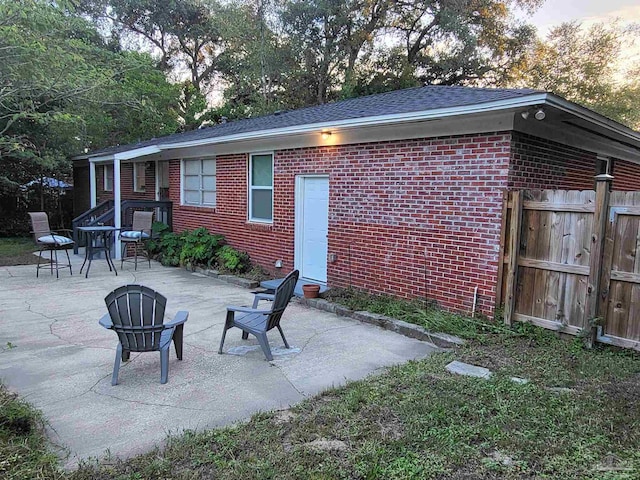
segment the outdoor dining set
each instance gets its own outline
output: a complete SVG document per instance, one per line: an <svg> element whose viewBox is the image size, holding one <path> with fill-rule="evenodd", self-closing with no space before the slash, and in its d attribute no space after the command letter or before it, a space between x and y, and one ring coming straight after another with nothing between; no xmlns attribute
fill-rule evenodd
<svg viewBox="0 0 640 480"><path fill-rule="evenodd" d="M172 342L179 361L183 358L184 326L189 316L188 311L178 311L172 320L165 321L167 298L151 288L137 284L128 284L115 289L105 297L107 312L99 321L100 325L115 332L118 338L111 385L117 385L121 362L129 360L131 352L160 352L161 384L168 382L169 358L170 349ZM218 353L222 354L227 331L235 327L242 331L242 339L247 340L250 334L255 336L267 360L273 360L267 334L271 329L277 328L286 348L290 348L280 324L282 316L293 295L299 276L298 270L294 270L278 283L273 291L255 292L252 307L238 306L228 306ZM67 267L72 274L72 268L68 250L73 248L74 241L69 237L50 229L47 215L43 212L30 212L34 238L40 248L36 270L37 277L41 268L50 268L51 274ZM110 271L117 272L111 256L111 247L113 236L119 229L112 226L96 225L77 228L85 234L86 242L85 257L80 272L87 266L86 274L87 278L92 260L97 253L103 252ZM119 238L123 245L122 261L132 260L137 270L137 257L144 240L150 239L153 212L134 212L132 229L120 231ZM58 264L58 251L64 251L67 257L67 264ZM41 264L42 254L47 250L50 255L50 264ZM131 245L134 252L133 258L126 258L127 245Z"/></svg>

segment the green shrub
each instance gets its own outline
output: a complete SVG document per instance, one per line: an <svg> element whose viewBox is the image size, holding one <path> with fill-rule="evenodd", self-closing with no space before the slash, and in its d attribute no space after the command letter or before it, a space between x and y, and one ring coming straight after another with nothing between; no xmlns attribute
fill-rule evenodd
<svg viewBox="0 0 640 480"><path fill-rule="evenodd" d="M161 240L164 235L171 233L171 230L169 226L163 222L155 221L152 225L152 233L151 238L146 243L146 248L150 255L154 256L161 253Z"/></svg>
<svg viewBox="0 0 640 480"><path fill-rule="evenodd" d="M180 265L180 256L185 242L184 238L187 233L186 231L180 234L172 233L166 233L160 238L159 245L159 259L163 266L176 266Z"/></svg>
<svg viewBox="0 0 640 480"><path fill-rule="evenodd" d="M247 270L250 265L249 260L249 255L245 252L241 252L228 245L224 245L217 253L217 262L220 267L231 272L241 273Z"/></svg>
<svg viewBox="0 0 640 480"><path fill-rule="evenodd" d="M183 245L179 256L180 264L190 268L201 265L208 267L215 263L217 251L224 242L224 237L221 235L212 235L205 227L200 227L190 232L185 232Z"/></svg>

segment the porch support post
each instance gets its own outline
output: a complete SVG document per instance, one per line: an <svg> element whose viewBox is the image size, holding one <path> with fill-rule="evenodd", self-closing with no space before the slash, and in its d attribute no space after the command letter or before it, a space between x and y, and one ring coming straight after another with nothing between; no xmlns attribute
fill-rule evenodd
<svg viewBox="0 0 640 480"><path fill-rule="evenodd" d="M595 207L592 228L590 255L590 265L587 289L587 296L586 307L584 312L583 327L586 334L585 338L587 347L591 348L596 340L597 328L600 319L598 315L600 303L600 283L602 275L604 244L609 207L611 186L614 177L608 174L596 175L596 190Z"/></svg>
<svg viewBox="0 0 640 480"><path fill-rule="evenodd" d="M96 173L96 166L93 161L89 160L90 192L90 208L95 208L97 204L97 196Z"/></svg>
<svg viewBox="0 0 640 480"><path fill-rule="evenodd" d="M121 212L121 161L117 154L114 158L114 184L113 188L114 192L114 226L119 229L122 225ZM121 258L121 243L119 237L119 231L115 231L115 241L114 248L115 252L113 252L114 258L118 260Z"/></svg>

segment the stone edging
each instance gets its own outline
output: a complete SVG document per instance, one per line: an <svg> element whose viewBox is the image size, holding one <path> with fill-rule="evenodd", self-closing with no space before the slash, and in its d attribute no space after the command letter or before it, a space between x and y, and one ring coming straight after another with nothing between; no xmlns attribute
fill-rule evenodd
<svg viewBox="0 0 640 480"><path fill-rule="evenodd" d="M386 316L365 311L354 311L342 305L336 304L320 298L311 299L303 298L297 298L298 303L314 308L332 313L341 316L349 317L362 322L372 324L408 337L432 343L437 346L443 348L448 348L460 346L465 344L464 340L454 336L443 333L433 333L426 330L423 327L396 319Z"/></svg>
<svg viewBox="0 0 640 480"><path fill-rule="evenodd" d="M257 281L235 276L234 275L220 274L217 270L209 269L205 269L200 267L196 267L193 271L207 276L213 277L225 282L249 289L259 288L259 282Z"/></svg>
<svg viewBox="0 0 640 480"><path fill-rule="evenodd" d="M297 302L304 305L341 316L348 317L366 323L372 324L408 337L432 343L440 348L449 348L464 345L465 341L455 336L443 333L435 333L427 331L423 327L386 316L365 311L354 311L342 305L333 303L321 298L310 299L304 298L296 298ZM218 279L222 281L249 289L258 288L260 282L231 275L222 275L215 270L196 267L195 272Z"/></svg>

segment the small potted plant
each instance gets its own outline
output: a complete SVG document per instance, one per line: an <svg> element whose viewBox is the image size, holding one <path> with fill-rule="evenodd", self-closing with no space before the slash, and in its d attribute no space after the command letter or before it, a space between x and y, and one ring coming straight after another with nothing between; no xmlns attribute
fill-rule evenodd
<svg viewBox="0 0 640 480"><path fill-rule="evenodd" d="M302 288L304 296L304 298L317 298L319 294L320 289L320 285L314 284L303 284Z"/></svg>

